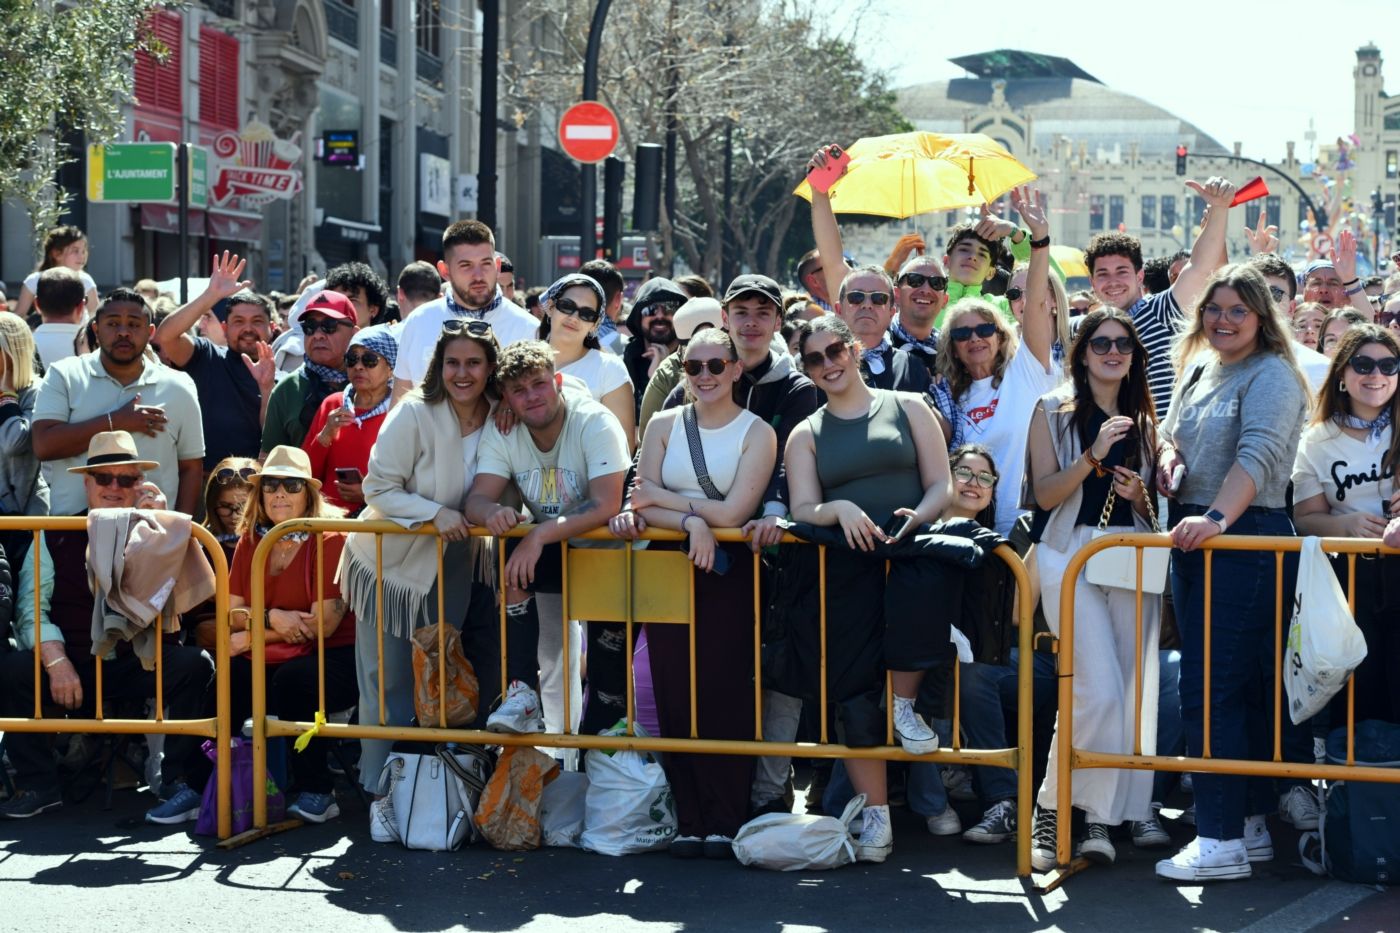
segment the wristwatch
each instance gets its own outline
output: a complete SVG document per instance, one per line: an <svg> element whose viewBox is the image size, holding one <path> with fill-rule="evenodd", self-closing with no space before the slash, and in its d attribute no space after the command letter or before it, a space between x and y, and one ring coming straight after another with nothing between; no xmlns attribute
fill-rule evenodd
<svg viewBox="0 0 1400 933"><path fill-rule="evenodd" d="M1216 509L1212 509L1204 513L1203 517L1215 524L1219 527L1221 533L1225 532L1227 528L1227 521L1223 513Z"/></svg>

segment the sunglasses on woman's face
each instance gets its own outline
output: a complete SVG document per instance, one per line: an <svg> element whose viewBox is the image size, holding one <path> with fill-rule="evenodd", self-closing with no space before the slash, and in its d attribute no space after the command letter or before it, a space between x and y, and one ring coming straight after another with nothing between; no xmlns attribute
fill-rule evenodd
<svg viewBox="0 0 1400 933"><path fill-rule="evenodd" d="M301 492L306 484L306 480L301 478L285 477L263 477L262 486L266 492L276 492L283 489L289 494L296 494Z"/></svg>
<svg viewBox="0 0 1400 933"><path fill-rule="evenodd" d="M719 358L713 358L706 360L685 360L682 364L685 373L691 377L697 377L707 370L712 375L718 376L724 372L730 361Z"/></svg>
<svg viewBox="0 0 1400 933"><path fill-rule="evenodd" d="M214 473L213 478L217 485L226 485L236 482L247 485L251 477L257 475L258 469L251 467L244 467L237 470L230 468L222 468Z"/></svg>
<svg viewBox="0 0 1400 933"><path fill-rule="evenodd" d="M1024 291L1021 287L1015 286L1009 286L1005 292L1005 298L1009 301L1016 301L1021 300L1024 296Z"/></svg>
<svg viewBox="0 0 1400 933"><path fill-rule="evenodd" d="M222 513L234 513L242 511L245 506L243 501L228 503L220 502L215 505L215 511Z"/></svg>
<svg viewBox="0 0 1400 933"><path fill-rule="evenodd" d="M974 471L969 467L961 465L953 468L953 475L962 484L972 484L975 479L976 484L986 489L990 489L994 487L997 481L997 476L987 471Z"/></svg>
<svg viewBox="0 0 1400 933"><path fill-rule="evenodd" d="M907 273L899 279L899 284L916 290L926 285L933 290L939 292L946 291L948 280L945 276L933 275L927 275L919 273Z"/></svg>
<svg viewBox="0 0 1400 933"><path fill-rule="evenodd" d="M868 292L856 290L846 292L846 303L856 306L868 303L877 307L882 307L892 302L892 295L882 292Z"/></svg>
<svg viewBox="0 0 1400 933"><path fill-rule="evenodd" d="M1133 350L1133 342L1131 338L1125 336L1113 338L1103 336L1091 338L1088 342L1088 348L1097 355L1106 355L1111 349L1115 349L1119 354L1130 355Z"/></svg>
<svg viewBox="0 0 1400 933"><path fill-rule="evenodd" d="M465 333L473 337L485 337L492 333L491 325L484 320L467 318L458 318L443 322L442 331L450 333Z"/></svg>
<svg viewBox="0 0 1400 933"><path fill-rule="evenodd" d="M111 486L114 482L122 489L130 490L138 483L143 482L143 477L139 475L121 475L98 471L89 471L89 474L97 485L104 487Z"/></svg>
<svg viewBox="0 0 1400 933"><path fill-rule="evenodd" d="M349 322L330 319L312 320L303 319L300 324L303 334L308 337L312 336L319 331L326 335L334 335L340 326L349 324Z"/></svg>
<svg viewBox="0 0 1400 933"><path fill-rule="evenodd" d="M1394 377L1400 370L1400 360L1393 356L1383 357L1378 359L1363 355L1353 355L1347 363L1353 371L1359 375L1370 375L1378 369L1384 377Z"/></svg>
<svg viewBox="0 0 1400 933"><path fill-rule="evenodd" d="M362 353L346 353L345 360L346 370L362 364L367 369L371 369L378 365L383 357L376 353L367 351Z"/></svg>
<svg viewBox="0 0 1400 933"><path fill-rule="evenodd" d="M974 335L985 340L990 338L998 332L995 324L988 322L971 327L956 327L951 330L950 335L954 342L968 342Z"/></svg>
<svg viewBox="0 0 1400 933"><path fill-rule="evenodd" d="M600 319L601 311L587 306L580 305L570 299L563 297L555 298L553 305L554 309L568 316L577 316L584 323L595 323Z"/></svg>
<svg viewBox="0 0 1400 933"><path fill-rule="evenodd" d="M806 369L812 371L819 370L825 362L836 363L846 355L847 347L845 343L838 341L827 346L825 351L813 351L802 355L802 361Z"/></svg>

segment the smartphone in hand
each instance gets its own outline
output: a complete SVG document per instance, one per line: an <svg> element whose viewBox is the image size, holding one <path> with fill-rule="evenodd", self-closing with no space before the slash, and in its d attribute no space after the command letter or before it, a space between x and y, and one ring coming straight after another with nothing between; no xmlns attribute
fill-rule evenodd
<svg viewBox="0 0 1400 933"><path fill-rule="evenodd" d="M836 180L841 177L851 159L849 153L839 147L834 145L827 148L827 157L825 165L811 170L807 176L809 182L814 191L825 194Z"/></svg>
<svg viewBox="0 0 1400 933"><path fill-rule="evenodd" d="M882 528L888 539L887 543L893 544L900 540L915 527L916 519L913 515L904 516L898 515L892 515Z"/></svg>
<svg viewBox="0 0 1400 933"><path fill-rule="evenodd" d="M336 478L339 482L351 485L358 485L362 483L363 477L360 471L356 468L351 467L349 468L335 468L335 474Z"/></svg>

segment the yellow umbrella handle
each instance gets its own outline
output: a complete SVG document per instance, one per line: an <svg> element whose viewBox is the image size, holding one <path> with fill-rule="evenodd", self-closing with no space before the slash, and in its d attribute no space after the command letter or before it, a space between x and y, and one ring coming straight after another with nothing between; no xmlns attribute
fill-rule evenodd
<svg viewBox="0 0 1400 933"><path fill-rule="evenodd" d="M969 156L968 185L968 195L970 196L975 193L975 189L974 158Z"/></svg>

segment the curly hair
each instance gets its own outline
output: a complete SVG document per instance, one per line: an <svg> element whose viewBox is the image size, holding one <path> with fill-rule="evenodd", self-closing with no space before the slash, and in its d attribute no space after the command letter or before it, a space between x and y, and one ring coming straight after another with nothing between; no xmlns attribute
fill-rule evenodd
<svg viewBox="0 0 1400 933"><path fill-rule="evenodd" d="M1123 233L1111 232L1098 234L1092 237L1085 251L1085 263L1092 278L1096 260L1110 256L1121 256L1129 259L1135 270L1141 271L1144 267L1140 240L1135 236Z"/></svg>
<svg viewBox="0 0 1400 933"><path fill-rule="evenodd" d="M986 322L996 325L999 341L998 350L993 366L994 385L999 385L1010 360L1014 355L1018 346L1018 340L1003 316L994 306L984 300L976 298L963 298L946 310L940 334L935 364L936 371L948 382L954 399L959 399L969 390L974 380L968 369L958 358L955 351L956 344L951 335L955 320L967 313L976 314Z"/></svg>
<svg viewBox="0 0 1400 933"><path fill-rule="evenodd" d="M554 352L548 343L538 340L527 340L517 342L504 349L497 360L496 379L500 385L520 380L537 372L545 372L553 374L555 370Z"/></svg>

